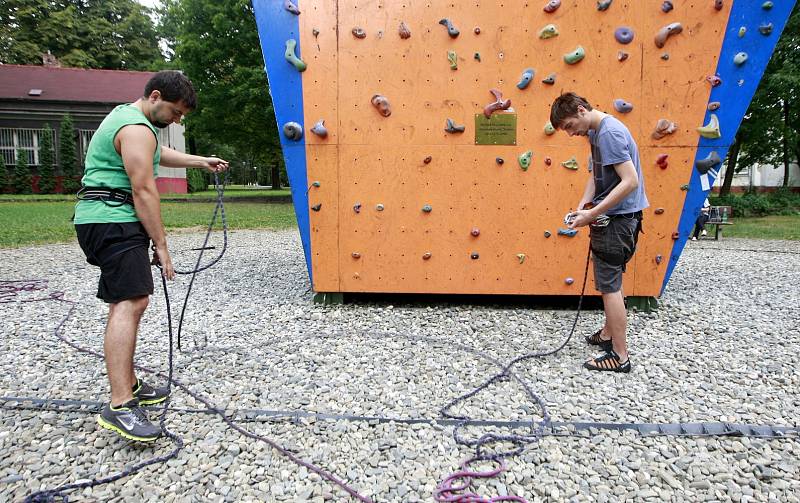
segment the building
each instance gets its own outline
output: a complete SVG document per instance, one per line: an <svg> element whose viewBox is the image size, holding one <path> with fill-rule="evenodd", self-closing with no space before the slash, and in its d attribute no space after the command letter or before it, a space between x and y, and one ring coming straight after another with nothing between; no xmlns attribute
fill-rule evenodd
<svg viewBox="0 0 800 503"><path fill-rule="evenodd" d="M783 165L756 164L742 169L737 173L734 173L732 180L731 187L731 192L744 192L754 190L761 192L770 192L782 187L785 173L785 169ZM789 188L794 191L800 191L800 166L795 163L790 163L790 174L788 184ZM727 167L727 163L722 169L715 183L714 191L718 192L723 183Z"/></svg>
<svg viewBox="0 0 800 503"><path fill-rule="evenodd" d="M9 167L14 166L17 149L28 150L28 164L35 168L39 166L41 137L46 122L54 131L53 143L58 164L59 126L64 115L68 113L72 116L77 133L76 148L79 166L83 165L84 156L92 135L106 114L119 104L132 102L142 95L146 83L154 73L148 72L62 68L55 66L36 66L0 65L0 153ZM186 169L168 168L160 167L157 183L160 192L187 193ZM173 124L160 132L162 144L183 152L185 148L183 126Z"/></svg>

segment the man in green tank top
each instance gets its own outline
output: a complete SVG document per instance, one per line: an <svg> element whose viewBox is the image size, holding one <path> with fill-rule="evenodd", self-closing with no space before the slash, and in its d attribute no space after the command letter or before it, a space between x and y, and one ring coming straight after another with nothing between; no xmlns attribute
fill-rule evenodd
<svg viewBox="0 0 800 503"><path fill-rule="evenodd" d="M110 305L104 340L105 360L112 398L98 417L98 423L128 439L151 442L161 436L160 428L149 421L141 406L163 402L168 396L167 388L155 388L135 376L133 360L139 324L154 288L148 249L151 240L155 247L155 258L161 264L163 276L171 280L175 275L161 217L159 193L155 182L159 166L197 168L218 172L228 169L228 163L222 159L185 154L159 144L159 129L178 122L196 106L196 96L191 82L179 71L163 71L155 74L146 85L143 96L133 103L118 106L104 119L91 139L87 152L80 199L76 206L74 222L79 243L87 258L87 262L101 268L97 296Z"/></svg>

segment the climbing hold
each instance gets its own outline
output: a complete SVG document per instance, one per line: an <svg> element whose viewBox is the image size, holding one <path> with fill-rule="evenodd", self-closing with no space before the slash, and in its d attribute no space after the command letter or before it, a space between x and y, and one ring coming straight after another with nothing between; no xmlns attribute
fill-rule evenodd
<svg viewBox="0 0 800 503"><path fill-rule="evenodd" d="M504 163L504 159L500 157L497 157L496 159L496 163L499 165L503 165Z"/></svg>
<svg viewBox="0 0 800 503"><path fill-rule="evenodd" d="M284 5L285 10L286 10L295 15L299 15L301 13L300 12L297 6L290 0L285 0Z"/></svg>
<svg viewBox="0 0 800 503"><path fill-rule="evenodd" d="M545 126L544 129L544 133L549 136L555 134L556 130L552 124L552 123L548 121Z"/></svg>
<svg viewBox="0 0 800 503"><path fill-rule="evenodd" d="M382 116L387 117L391 116L391 107L386 97L380 94L376 94L371 98L371 102L376 109L380 112Z"/></svg>
<svg viewBox="0 0 800 503"><path fill-rule="evenodd" d="M658 208L656 209L655 209L654 213L657 215L663 214L665 212L664 208Z"/></svg>
<svg viewBox="0 0 800 503"><path fill-rule="evenodd" d="M355 259L359 259L361 256L359 252L352 252L351 256Z"/></svg>
<svg viewBox="0 0 800 503"><path fill-rule="evenodd" d="M544 232L544 237L547 238L551 237L551 235L552 235L550 231L546 230Z"/></svg>
<svg viewBox="0 0 800 503"><path fill-rule="evenodd" d="M770 10L772 9L774 5L773 2L768 0L769 1L765 1L762 5L762 9L766 10Z"/></svg>
<svg viewBox="0 0 800 503"><path fill-rule="evenodd" d="M562 235L568 237L573 237L578 233L578 229L560 228L558 230L558 235Z"/></svg>
<svg viewBox="0 0 800 503"><path fill-rule="evenodd" d="M695 162L695 166L700 174L705 174L710 170L723 161L722 160L719 155L716 151L711 151L706 158L699 160Z"/></svg>
<svg viewBox="0 0 800 503"><path fill-rule="evenodd" d="M520 90L527 88L531 81L534 75L534 69L530 68L525 69L517 86Z"/></svg>
<svg viewBox="0 0 800 503"><path fill-rule="evenodd" d="M458 68L458 61L456 52L450 49L447 53L447 58L450 65L451 70L457 70Z"/></svg>
<svg viewBox="0 0 800 503"><path fill-rule="evenodd" d="M705 126L696 128L698 132L703 138L715 139L721 137L720 127L718 117L714 113L710 114L709 122Z"/></svg>
<svg viewBox="0 0 800 503"><path fill-rule="evenodd" d="M356 203L353 207L354 212L358 214L358 212L359 214L362 206L361 203Z"/></svg>
<svg viewBox="0 0 800 503"><path fill-rule="evenodd" d="M714 4L714 8L718 11L720 11L723 7L723 0L715 0Z"/></svg>
<svg viewBox="0 0 800 503"><path fill-rule="evenodd" d="M572 65L578 63L583 59L585 55L585 51L582 46L578 46L576 49L564 55L564 61L568 64Z"/></svg>
<svg viewBox="0 0 800 503"><path fill-rule="evenodd" d="M549 157L545 157L544 162L546 166L551 166L552 162L552 159Z"/></svg>
<svg viewBox="0 0 800 503"><path fill-rule="evenodd" d="M621 99L615 99L613 103L614 108L617 112L622 113L629 113L634 109L632 104Z"/></svg>
<svg viewBox="0 0 800 503"><path fill-rule="evenodd" d="M312 182L311 186L318 188L322 185L321 184L319 181L315 181L313 182Z"/></svg>
<svg viewBox="0 0 800 503"><path fill-rule="evenodd" d="M476 52L474 55L474 59L480 62L481 60L481 58L480 53Z"/></svg>
<svg viewBox="0 0 800 503"><path fill-rule="evenodd" d="M287 122L283 127L283 131L284 135L287 139L295 141L299 141L303 136L303 132L302 128L300 124L296 122Z"/></svg>
<svg viewBox="0 0 800 503"><path fill-rule="evenodd" d="M376 210L379 211L383 211L385 209L384 205L379 203L379 204L376 205Z"/></svg>
<svg viewBox="0 0 800 503"><path fill-rule="evenodd" d="M445 131L449 133L462 133L466 130L464 125L457 125L452 119L448 118L446 121L446 126Z"/></svg>
<svg viewBox="0 0 800 503"><path fill-rule="evenodd" d="M738 52L734 57L733 61L735 65L740 66L744 64L747 61L748 57L747 53L743 52Z"/></svg>
<svg viewBox="0 0 800 503"><path fill-rule="evenodd" d="M712 87L716 87L722 84L722 81L720 77L716 75L709 75L711 76L707 76L706 80L710 83Z"/></svg>
<svg viewBox="0 0 800 503"><path fill-rule="evenodd" d="M574 279L572 277L569 277L565 278L565 284L570 285L572 285L574 283Z"/></svg>
<svg viewBox="0 0 800 503"><path fill-rule="evenodd" d="M490 118L493 113L500 110L505 110L509 109L511 105L511 101L510 99L503 101L502 98L502 92L497 89L491 89L489 92L495 97L495 101L487 105L484 109L484 114L486 118Z"/></svg>
<svg viewBox="0 0 800 503"><path fill-rule="evenodd" d="M459 30L454 27L451 21L447 18L444 18L439 21L439 23L447 28L448 34L451 38L455 38L459 36L460 33Z"/></svg>
<svg viewBox="0 0 800 503"><path fill-rule="evenodd" d="M432 156L428 156L423 159L424 164L429 164L432 160Z"/></svg>
<svg viewBox="0 0 800 503"><path fill-rule="evenodd" d="M689 184L685 184L680 187L680 189L683 191L688 191L689 189Z"/></svg>
<svg viewBox="0 0 800 503"><path fill-rule="evenodd" d="M539 39L549 39L558 36L559 34L557 27L553 24L549 24L541 28L539 32Z"/></svg>
<svg viewBox="0 0 800 503"><path fill-rule="evenodd" d="M714 111L720 108L721 105L720 102L710 102L707 107L708 110L710 111Z"/></svg>
<svg viewBox="0 0 800 503"><path fill-rule="evenodd" d="M320 211L322 204L320 203L321 204L317 204L311 207L312 210L316 212Z"/></svg>
<svg viewBox="0 0 800 503"><path fill-rule="evenodd" d="M618 51L617 58L620 62L625 60L628 59L629 55L627 52L623 51L619 50L621 51Z"/></svg>
<svg viewBox="0 0 800 503"><path fill-rule="evenodd" d="M679 232L676 231L672 233L672 239L675 240L679 239L680 235Z"/></svg>
<svg viewBox="0 0 800 503"><path fill-rule="evenodd" d="M523 171L527 171L530 166L533 153L529 150L519 155L518 159L519 165Z"/></svg>
<svg viewBox="0 0 800 503"><path fill-rule="evenodd" d="M548 13L552 13L556 11L560 6L561 4L561 0L551 0L544 6L543 10Z"/></svg>
<svg viewBox="0 0 800 503"><path fill-rule="evenodd" d="M478 27L476 26L473 31L474 31L475 34L478 35L482 32L481 31L480 27Z"/></svg>
<svg viewBox="0 0 800 503"><path fill-rule="evenodd" d="M656 264L661 264L661 263L663 259L662 255L658 254L657 256L656 254L655 260Z"/></svg>
<svg viewBox="0 0 800 503"><path fill-rule="evenodd" d="M740 27L738 33L738 37L741 38L745 36L747 29L745 26L741 26L743 27Z"/></svg>
<svg viewBox="0 0 800 503"><path fill-rule="evenodd" d="M524 253L520 253L516 255L518 259L520 264L523 264L525 260L526 256Z"/></svg>
<svg viewBox="0 0 800 503"><path fill-rule="evenodd" d="M546 78L542 80L542 83L546 84L551 85L555 84L556 78L556 73L551 73L551 74L546 77Z"/></svg>
<svg viewBox="0 0 800 503"><path fill-rule="evenodd" d="M474 260L480 259L479 258L479 254L477 252L473 252L470 254L470 258Z"/></svg>
<svg viewBox="0 0 800 503"><path fill-rule="evenodd" d="M598 0L597 3L597 10L599 11L603 11L607 10L610 6L613 0Z"/></svg>
<svg viewBox="0 0 800 503"><path fill-rule="evenodd" d="M324 119L320 119L311 129L311 132L318 136L325 139L328 135L327 129L324 125Z"/></svg>
<svg viewBox="0 0 800 503"><path fill-rule="evenodd" d="M659 168L663 169L667 169L668 165L668 154L659 154L656 160L656 164Z"/></svg>
<svg viewBox="0 0 800 503"><path fill-rule="evenodd" d="M359 27L354 27L351 32L353 36L359 39L363 39L366 38L366 33L363 29Z"/></svg>
<svg viewBox="0 0 800 503"><path fill-rule="evenodd" d="M572 157L566 161L562 162L561 165L566 168L572 170L577 170L579 169L579 165L577 159L574 157Z"/></svg>
<svg viewBox="0 0 800 503"><path fill-rule="evenodd" d="M422 255L423 260L429 260L431 258L432 254L429 252L427 252Z"/></svg>
<svg viewBox="0 0 800 503"><path fill-rule="evenodd" d="M407 39L411 37L411 31L403 21L401 21L398 31L399 31L399 35L401 39Z"/></svg>
<svg viewBox="0 0 800 503"><path fill-rule="evenodd" d="M773 24L771 23L764 23L759 26L758 30L762 35L767 36L771 34L773 30Z"/></svg>
<svg viewBox="0 0 800 503"><path fill-rule="evenodd" d="M631 28L623 26L616 29L614 34L616 41L622 44L628 44L633 41L634 37L634 32Z"/></svg>
<svg viewBox="0 0 800 503"><path fill-rule="evenodd" d="M738 86L740 86L741 87L744 83L745 82L744 79L739 79L737 82Z"/></svg>
<svg viewBox="0 0 800 503"><path fill-rule="evenodd" d="M308 66L302 60L295 55L295 49L298 43L293 39L286 40L285 58L288 62L292 64L299 72L304 72Z"/></svg>
<svg viewBox="0 0 800 503"><path fill-rule="evenodd" d="M430 213L432 210L432 206L427 204L423 206L422 211L426 213Z"/></svg>
<svg viewBox="0 0 800 503"><path fill-rule="evenodd" d="M669 60L669 53L666 53L666 52L661 55L661 59L666 61Z"/></svg>
<svg viewBox="0 0 800 503"><path fill-rule="evenodd" d="M478 237L480 234L480 230L476 227L474 228L472 228L471 232L470 232L473 237Z"/></svg>
<svg viewBox="0 0 800 503"><path fill-rule="evenodd" d="M681 23L676 22L665 26L660 29L657 33L655 37L655 45L659 48L663 48L667 40L670 36L675 35L681 33L683 29Z"/></svg>
<svg viewBox="0 0 800 503"><path fill-rule="evenodd" d="M673 122L666 119L659 119L655 128L652 134L653 139L659 140L675 132L677 128L677 124Z"/></svg>
<svg viewBox="0 0 800 503"><path fill-rule="evenodd" d="M320 32L317 28L313 28L312 30L312 34L316 39L319 36Z"/></svg>
<svg viewBox="0 0 800 503"><path fill-rule="evenodd" d="M357 272L353 274L353 278L356 280L360 279L360 274Z"/></svg>
<svg viewBox="0 0 800 503"><path fill-rule="evenodd" d="M671 0L665 0L662 4L661 8L662 12L667 13L671 11L674 8L673 3Z"/></svg>

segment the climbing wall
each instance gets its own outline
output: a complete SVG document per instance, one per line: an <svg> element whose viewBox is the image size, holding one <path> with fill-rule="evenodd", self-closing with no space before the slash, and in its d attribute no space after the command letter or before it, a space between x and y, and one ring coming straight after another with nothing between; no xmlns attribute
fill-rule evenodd
<svg viewBox="0 0 800 503"><path fill-rule="evenodd" d="M586 96L595 108L615 115L627 125L639 145L646 190L651 206L644 213L644 233L624 279L626 295L658 296L665 288L699 210L747 108L794 3L737 0L603 1L462 2L399 0L253 0L256 17L309 274L316 292L377 292L572 295L579 294L588 242L586 227L573 236L559 234L564 215L578 204L589 176L589 148L586 139L548 131L549 105L564 90Z"/></svg>

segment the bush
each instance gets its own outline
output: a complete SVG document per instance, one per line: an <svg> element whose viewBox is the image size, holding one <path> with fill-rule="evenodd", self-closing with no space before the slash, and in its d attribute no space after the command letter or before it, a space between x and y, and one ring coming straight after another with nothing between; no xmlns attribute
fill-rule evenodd
<svg viewBox="0 0 800 503"><path fill-rule="evenodd" d="M39 193L48 194L54 193L56 185L54 166L53 132L49 124L44 124L44 133L42 136L40 146L40 155L39 178L38 185Z"/></svg>
<svg viewBox="0 0 800 503"><path fill-rule="evenodd" d="M76 193L80 187L80 183L77 177L78 171L76 149L76 133L73 121L70 115L66 114L61 121L59 139L59 150L61 171L63 175L62 184L62 193L72 194Z"/></svg>
<svg viewBox="0 0 800 503"><path fill-rule="evenodd" d="M18 194L28 194L32 193L32 179L29 166L27 162L28 152L22 149L18 149L17 152L14 176L14 191Z"/></svg>
<svg viewBox="0 0 800 503"><path fill-rule="evenodd" d="M194 169L186 168L187 184L187 189L189 193L193 193L208 190L208 179L205 171L201 169Z"/></svg>
<svg viewBox="0 0 800 503"><path fill-rule="evenodd" d="M786 188L781 188L772 193L764 193L748 192L740 196L729 194L723 197L709 197L709 203L714 206L731 206L733 217L758 217L772 215L792 215L800 213L800 194L797 194Z"/></svg>
<svg viewBox="0 0 800 503"><path fill-rule="evenodd" d="M7 166L4 157L0 153L0 195L7 191L10 179L8 175Z"/></svg>

